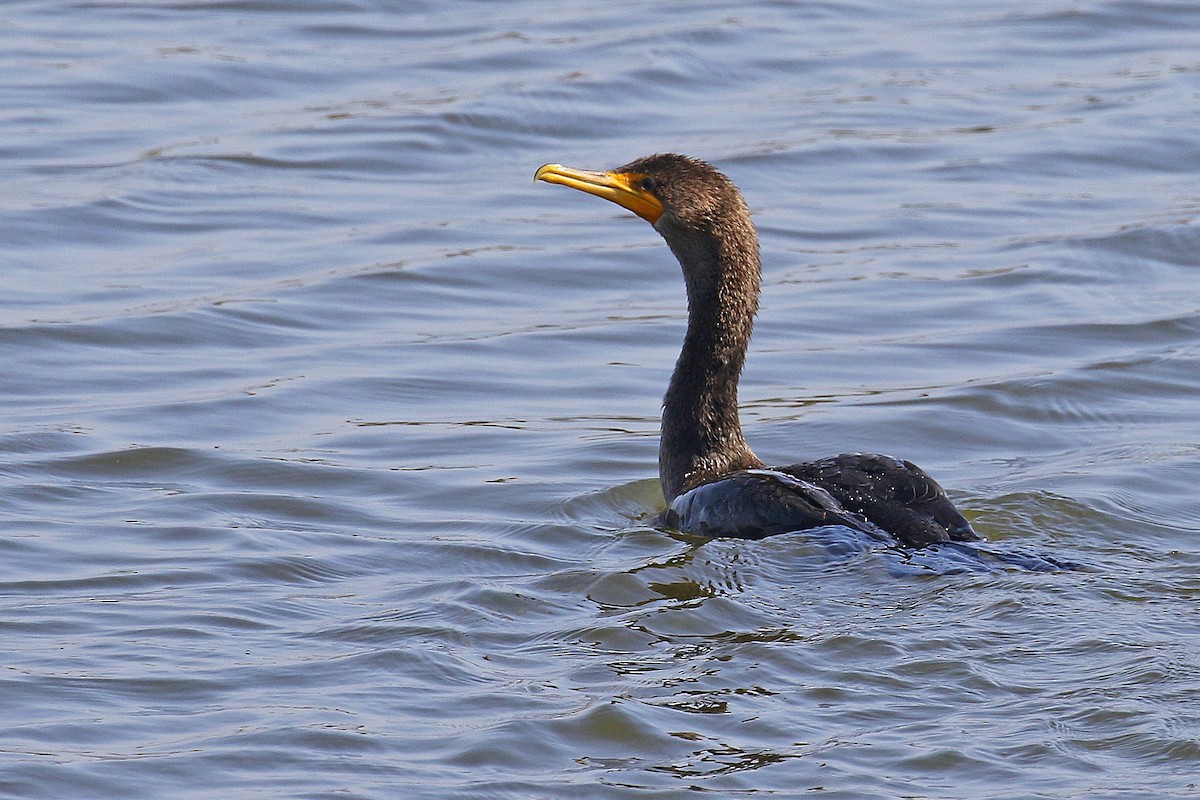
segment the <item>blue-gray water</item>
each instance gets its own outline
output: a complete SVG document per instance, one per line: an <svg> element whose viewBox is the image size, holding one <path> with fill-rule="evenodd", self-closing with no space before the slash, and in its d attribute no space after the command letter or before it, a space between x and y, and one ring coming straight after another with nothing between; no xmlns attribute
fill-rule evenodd
<svg viewBox="0 0 1200 800"><path fill-rule="evenodd" d="M1200 4L1190 2L842 1L811 3L385 2L381 1L45 2L0 6L0 520L0 796L7 798L680 798L692 795L851 798L1167 798L1200 796ZM652 228L612 204L531 179L541 162L603 168L666 149L713 160L744 189L764 239L764 300L741 392L748 439L768 462L868 449L908 457L934 473L994 547L1051 553L1086 565L1081 571L962 570L948 557L829 546L817 536L705 542L655 531L657 408L682 335L684 295L676 264Z"/></svg>

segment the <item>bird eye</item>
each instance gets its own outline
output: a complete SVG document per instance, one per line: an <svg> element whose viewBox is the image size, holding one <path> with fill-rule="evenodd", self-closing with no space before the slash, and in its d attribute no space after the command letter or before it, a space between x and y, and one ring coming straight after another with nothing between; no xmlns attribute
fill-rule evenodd
<svg viewBox="0 0 1200 800"><path fill-rule="evenodd" d="M657 188L657 183L652 177L643 177L640 182L640 186L644 191L651 192Z"/></svg>

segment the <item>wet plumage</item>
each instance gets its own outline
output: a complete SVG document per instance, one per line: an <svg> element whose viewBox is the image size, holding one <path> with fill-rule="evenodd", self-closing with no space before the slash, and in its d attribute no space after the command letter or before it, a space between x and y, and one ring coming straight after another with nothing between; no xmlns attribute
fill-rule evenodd
<svg viewBox="0 0 1200 800"><path fill-rule="evenodd" d="M688 327L664 400L659 455L660 480L668 506L663 522L684 531L713 536L756 538L836 523L911 546L980 539L934 480L912 463L880 454L843 454L781 467L767 467L745 443L738 410L738 385L758 305L761 269L757 234L742 194L728 178L706 162L684 156L667 154L643 158L604 173L547 164L538 170L536 179L566 185L622 205L648 221L662 235L682 267L688 301Z"/></svg>

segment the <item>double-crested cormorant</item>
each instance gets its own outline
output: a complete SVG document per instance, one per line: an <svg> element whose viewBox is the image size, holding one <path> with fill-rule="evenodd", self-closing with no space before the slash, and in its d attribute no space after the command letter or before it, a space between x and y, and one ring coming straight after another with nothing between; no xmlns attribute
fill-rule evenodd
<svg viewBox="0 0 1200 800"><path fill-rule="evenodd" d="M760 286L760 258L757 234L740 191L725 175L703 161L673 153L644 157L606 173L546 164L537 170L535 179L564 185L610 200L648 221L662 235L682 266L688 301L688 323L684 342L664 399L659 456L660 481L668 506L662 521L679 530L711 536L754 538L830 525L844 525L883 539L916 546L948 541L975 541L980 539L932 478L910 462L878 454L844 454L782 467L767 467L751 450L743 437L738 408L738 384L757 308Z"/></svg>

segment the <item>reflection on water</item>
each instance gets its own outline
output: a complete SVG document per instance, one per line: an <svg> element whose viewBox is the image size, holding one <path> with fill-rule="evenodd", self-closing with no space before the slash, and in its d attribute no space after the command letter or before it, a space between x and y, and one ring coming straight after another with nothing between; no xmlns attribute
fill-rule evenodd
<svg viewBox="0 0 1200 800"><path fill-rule="evenodd" d="M1115 0L1042 10L997 0L981 4L669 4L637 10L582 4L214 3L9 4L0 27L0 139L8 172L0 206L4 293L0 302L0 481L0 629L9 647L0 695L4 797L499 797L800 794L828 797L1103 796L1187 797L1195 794L1197 661L1200 297L1197 293L1196 8ZM684 297L677 264L642 221L533 186L533 168L549 161L612 167L653 151L683 151L714 161L743 187L763 237L764 295L741 394L748 439L772 464L854 450L896 453L935 473L989 543L913 554L879 547L838 528L756 542L707 541L654 529L662 498L655 479L659 402L682 336Z"/></svg>

